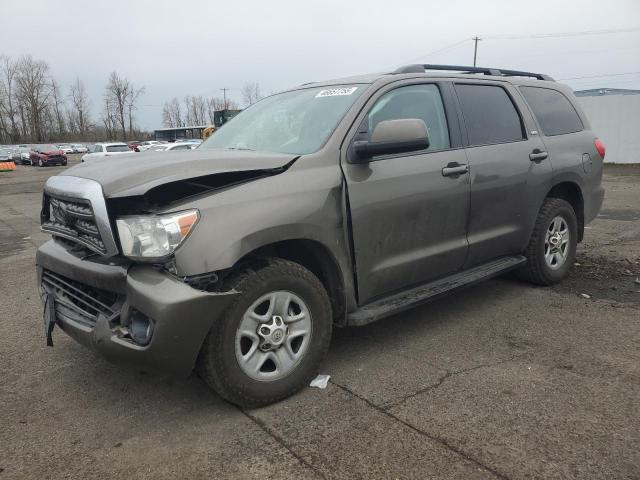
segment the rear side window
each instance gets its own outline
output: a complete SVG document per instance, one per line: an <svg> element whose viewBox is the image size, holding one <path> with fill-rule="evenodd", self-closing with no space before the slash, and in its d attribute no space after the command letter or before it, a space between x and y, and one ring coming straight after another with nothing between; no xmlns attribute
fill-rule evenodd
<svg viewBox="0 0 640 480"><path fill-rule="evenodd" d="M127 145L112 145L106 147L106 151L109 152L127 152L130 150Z"/></svg>
<svg viewBox="0 0 640 480"><path fill-rule="evenodd" d="M520 87L520 89L536 117L544 134L550 136L572 133L581 131L584 127L575 109L567 98L561 93L557 91L549 89L536 87Z"/></svg>
<svg viewBox="0 0 640 480"><path fill-rule="evenodd" d="M455 88L460 102L469 138L470 145L481 145L512 142L524 140L523 126L518 112L507 92L499 86L462 84L456 84Z"/></svg>

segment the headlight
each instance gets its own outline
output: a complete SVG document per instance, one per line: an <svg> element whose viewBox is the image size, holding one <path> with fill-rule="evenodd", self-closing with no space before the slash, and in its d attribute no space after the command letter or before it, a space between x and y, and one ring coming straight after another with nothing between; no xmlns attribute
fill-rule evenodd
<svg viewBox="0 0 640 480"><path fill-rule="evenodd" d="M161 259L173 253L178 246L183 242L198 221L199 215L197 209L162 215L128 216L117 218L116 223L123 254L128 257L143 259Z"/></svg>

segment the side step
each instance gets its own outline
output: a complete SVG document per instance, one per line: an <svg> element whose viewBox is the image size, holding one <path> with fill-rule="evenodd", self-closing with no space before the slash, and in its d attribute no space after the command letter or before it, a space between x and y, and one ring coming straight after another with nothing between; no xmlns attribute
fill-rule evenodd
<svg viewBox="0 0 640 480"><path fill-rule="evenodd" d="M527 260L523 255L504 257L484 264L449 276L382 299L366 305L353 312L349 313L347 319L347 324L351 326L361 326L391 315L425 303L441 296L452 290L471 285L495 276L524 264Z"/></svg>

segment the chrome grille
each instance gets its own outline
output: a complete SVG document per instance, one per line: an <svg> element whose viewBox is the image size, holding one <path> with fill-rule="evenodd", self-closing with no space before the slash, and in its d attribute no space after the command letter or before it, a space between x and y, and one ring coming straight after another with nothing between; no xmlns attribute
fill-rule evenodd
<svg viewBox="0 0 640 480"><path fill-rule="evenodd" d="M53 297L56 317L64 320L69 319L88 326L94 326L100 314L110 319L118 310L117 305L118 297L116 293L94 288L44 269L42 276L41 285L44 292Z"/></svg>
<svg viewBox="0 0 640 480"><path fill-rule="evenodd" d="M43 231L77 242L100 254L105 254L107 251L102 239L94 217L94 213L89 202L81 200L71 200L52 197L45 194L43 205L43 212L41 226Z"/></svg>

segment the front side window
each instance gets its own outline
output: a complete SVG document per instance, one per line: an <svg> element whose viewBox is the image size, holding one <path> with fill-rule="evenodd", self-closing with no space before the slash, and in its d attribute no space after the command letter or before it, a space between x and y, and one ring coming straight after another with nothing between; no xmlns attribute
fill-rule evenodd
<svg viewBox="0 0 640 480"><path fill-rule="evenodd" d="M575 109L566 97L561 93L551 89L535 87L520 87L520 89L535 115L544 134L550 136L579 132L584 128L582 123Z"/></svg>
<svg viewBox="0 0 640 480"><path fill-rule="evenodd" d="M101 153L102 151L102 146L100 145L94 145L92 152L93 153Z"/></svg>
<svg viewBox="0 0 640 480"><path fill-rule="evenodd" d="M268 97L254 104L233 118L201 144L199 148L210 149L249 150L266 152L294 154L299 155L311 153L319 150L329 137L349 108L365 89L365 85L351 85L310 88L285 92Z"/></svg>
<svg viewBox="0 0 640 480"><path fill-rule="evenodd" d="M525 138L522 122L517 110L508 94L502 87L489 85L469 84L456 84L455 89L459 99L469 139L469 145L474 146L520 141Z"/></svg>
<svg viewBox="0 0 640 480"><path fill-rule="evenodd" d="M429 144L428 151L439 150L450 148L450 142L446 116L439 88L434 84L425 84L421 85L414 85L397 88L388 92L378 99L368 114L368 130L370 134L381 121L401 119L422 119L426 124L429 136Z"/></svg>

